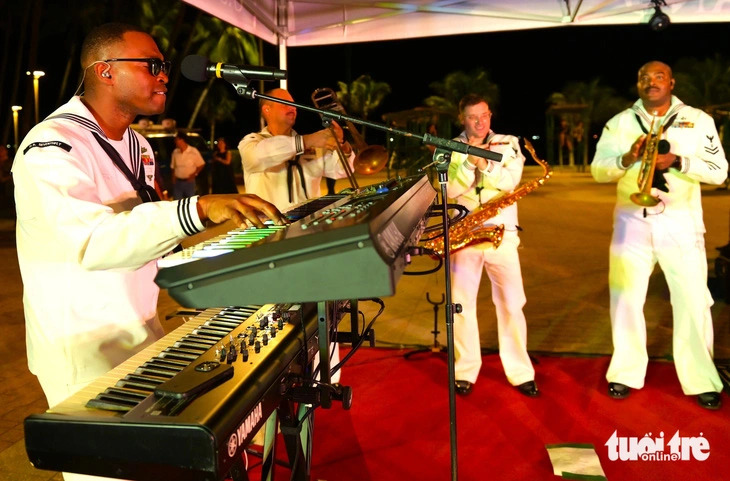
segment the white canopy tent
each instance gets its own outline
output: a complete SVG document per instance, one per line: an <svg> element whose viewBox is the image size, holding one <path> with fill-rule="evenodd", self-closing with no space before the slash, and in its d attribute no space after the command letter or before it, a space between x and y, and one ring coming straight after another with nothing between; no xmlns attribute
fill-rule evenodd
<svg viewBox="0 0 730 481"><path fill-rule="evenodd" d="M182 0L279 48L279 68L287 70L287 47L324 45L406 39L452 35L576 26L629 25L648 24L654 14L657 2L673 24L688 23L713 23L730 22L730 0L440 0L404 0L382 1L348 0ZM281 80L281 87L287 88L286 80Z"/></svg>
<svg viewBox="0 0 730 481"><path fill-rule="evenodd" d="M287 69L286 47L350 43L496 31L531 29L575 25L646 24L655 12L653 2L648 0L402 0L389 2L381 1L339 0L183 0L190 4L279 47L280 68ZM666 0L666 5L660 8L675 23L721 22L730 20L730 0Z"/></svg>

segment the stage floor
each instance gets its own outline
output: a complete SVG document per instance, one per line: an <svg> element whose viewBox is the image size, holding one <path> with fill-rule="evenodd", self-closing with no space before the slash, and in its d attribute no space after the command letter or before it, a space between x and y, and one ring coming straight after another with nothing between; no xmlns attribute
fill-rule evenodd
<svg viewBox="0 0 730 481"><path fill-rule="evenodd" d="M545 185L519 201L519 219L523 229L520 255L527 300L525 311L528 322L528 348L533 353L599 355L611 353L607 280L608 254L616 184L596 184L588 174L567 170L557 171ZM24 451L22 421L27 415L45 411L46 403L36 379L26 369L22 290L14 244L13 220L0 220L0 271L5 284L0 296L1 353L7 367L0 372L0 478L7 481L62 480L59 473L36 470L30 466ZM394 296L383 298L386 310L374 324L377 347L414 349L434 345L434 306L426 298L438 303L444 292L444 274L441 270L435 274L401 277ZM725 292L712 271L718 248L730 242L730 191L703 186L703 201L710 282L714 297L715 355L717 359L730 359L730 304L721 297ZM652 278L646 305L649 353L654 358L666 358L671 355L671 309L663 276L658 269ZM486 352L496 349L496 327L488 280L484 279L479 294L481 343ZM162 318L175 313L181 306L162 292L158 309ZM446 345L443 305L438 307L438 344ZM420 271L434 265L430 259L416 258L409 270ZM542 175L539 166L527 166L522 181L527 181ZM370 302L360 302L367 321L377 312L378 306ZM368 185L384 179L381 175L359 178L360 185ZM166 320L166 329L175 328L180 318ZM561 395L543 388L543 399ZM353 410L367 408L355 402ZM342 181L338 181L338 188L347 187ZM697 405L697 414L704 411Z"/></svg>

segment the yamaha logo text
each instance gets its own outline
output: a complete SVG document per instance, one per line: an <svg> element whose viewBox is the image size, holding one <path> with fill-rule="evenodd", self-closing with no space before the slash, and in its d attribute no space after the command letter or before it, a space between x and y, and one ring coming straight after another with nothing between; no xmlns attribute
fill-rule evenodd
<svg viewBox="0 0 730 481"><path fill-rule="evenodd" d="M227 446L228 446L228 453L229 457L235 456L241 445L250 434L254 428L263 418L263 412L261 403L258 403L236 430L229 438Z"/></svg>

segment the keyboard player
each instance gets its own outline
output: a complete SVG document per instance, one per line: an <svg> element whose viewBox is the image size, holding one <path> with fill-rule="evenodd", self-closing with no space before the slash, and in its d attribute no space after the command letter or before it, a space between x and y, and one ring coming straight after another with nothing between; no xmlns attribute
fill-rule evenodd
<svg viewBox="0 0 730 481"><path fill-rule="evenodd" d="M173 249L181 240L203 230L207 220L216 223L231 219L237 224L251 223L261 227L260 214L281 225L287 222L274 205L253 195L202 196L171 202L157 200L154 190L154 157L147 141L128 127L138 115L155 115L164 111L170 63L165 61L152 36L132 26L114 23L98 26L87 35L81 50L84 94L73 98L32 129L21 144L13 166L17 212L17 250L23 283L29 369L37 376L51 407L164 335L156 313L159 288L154 281L157 270L156 259ZM77 476L64 474L67 480Z"/></svg>

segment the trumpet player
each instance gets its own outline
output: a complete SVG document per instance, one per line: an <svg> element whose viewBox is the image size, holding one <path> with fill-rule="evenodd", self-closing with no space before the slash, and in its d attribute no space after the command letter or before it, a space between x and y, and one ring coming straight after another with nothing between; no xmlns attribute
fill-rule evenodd
<svg viewBox="0 0 730 481"><path fill-rule="evenodd" d="M320 197L322 177L341 178L347 177L347 173L336 149L336 144L340 144L341 150L352 169L355 155L350 145L344 138L342 128L332 121L332 129L327 128L307 135L300 135L293 129L297 115L296 107L263 98L260 102L260 112L266 124L260 132L247 134L240 142L238 147L241 155L246 192L254 194L276 205L283 213L308 199ZM267 96L293 102L293 98L287 90L278 88L266 92Z"/></svg>
<svg viewBox="0 0 730 481"><path fill-rule="evenodd" d="M640 98L630 107L610 119L603 129L591 167L593 178L599 182L618 182L609 267L610 311L614 352L607 372L608 394L617 400L627 397L631 390L643 388L648 362L645 319L643 310L650 276L657 262L663 270L669 288L673 317L673 355L677 374L684 394L696 397L698 403L709 410L721 407L720 393L723 387L713 361L713 329L710 308L713 302L707 286L707 262L705 248L700 183L719 185L726 179L728 165L712 118L700 110L683 104L672 92L675 84L671 68L662 62L650 61L638 70L637 88ZM637 203L637 189L647 196L648 203ZM660 139L649 131L660 125ZM654 175L646 175L653 167Z"/></svg>
<svg viewBox="0 0 730 481"><path fill-rule="evenodd" d="M332 121L332 128L323 129L307 135L300 135L293 129L297 115L296 107L261 98L259 108L266 125L260 132L247 134L239 143L246 191L272 203L282 212L309 199L321 197L322 177L341 178L347 177L343 162L347 160L352 170L355 154L340 126ZM293 98L287 90L278 88L266 92L267 96L293 102ZM335 343L331 350L330 366L339 363L339 344ZM336 371L330 381L337 383L342 371ZM340 150L347 158L343 161L336 150L336 143L340 143Z"/></svg>
<svg viewBox="0 0 730 481"><path fill-rule="evenodd" d="M451 256L453 302L462 305L462 312L454 315L455 375L456 392L464 396L471 392L480 370L482 361L479 330L477 318L477 297L483 269L491 280L492 300L496 309L500 358L508 381L526 396L535 397L539 392L534 379L535 373L526 348L526 320L522 309L526 302L517 247L521 243L518 235L517 206L512 203L486 222L491 225L503 224L505 230L501 244L496 249L492 243L483 243L460 249ZM510 192L520 184L525 159L515 136L497 134L491 130L491 111L485 98L469 93L459 103L459 119L465 129L456 140L503 154L503 161L497 162L458 153L452 153L446 194L471 211L503 192Z"/></svg>

